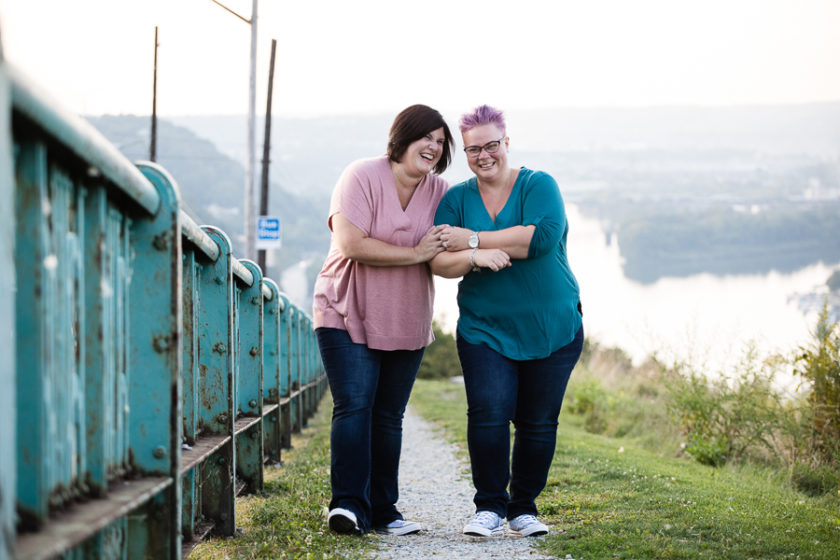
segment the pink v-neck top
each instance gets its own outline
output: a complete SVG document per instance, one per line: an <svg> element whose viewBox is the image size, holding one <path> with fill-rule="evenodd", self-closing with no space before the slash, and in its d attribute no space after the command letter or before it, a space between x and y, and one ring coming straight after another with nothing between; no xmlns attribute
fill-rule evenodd
<svg viewBox="0 0 840 560"><path fill-rule="evenodd" d="M403 266L372 266L348 259L340 253L333 238L328 255L315 283L313 310L314 326L345 329L353 341L378 350L414 350L425 347L434 340L431 326L433 310L434 288L431 272L427 263ZM332 194L328 224L332 230L332 217L339 212L367 236L393 245L414 247L432 225L436 209L448 187L447 182L431 172L419 184L405 210L401 207L389 161L387 156L358 160L347 167L339 179Z"/></svg>

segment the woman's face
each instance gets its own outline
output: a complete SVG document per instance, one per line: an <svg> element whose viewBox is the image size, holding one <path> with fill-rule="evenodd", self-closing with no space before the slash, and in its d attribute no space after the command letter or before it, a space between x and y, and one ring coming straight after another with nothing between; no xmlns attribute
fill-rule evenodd
<svg viewBox="0 0 840 560"><path fill-rule="evenodd" d="M444 129L440 127L420 139L413 141L407 148L401 159L400 164L404 166L410 175L425 175L433 170L441 158L445 141Z"/></svg>
<svg viewBox="0 0 840 560"><path fill-rule="evenodd" d="M480 152L476 156L471 156L467 152L467 161L470 168L480 180L491 180L500 176L508 170L507 151L509 141L504 132L493 124L483 124L462 133L463 140L465 148L476 147L480 148ZM492 149L494 142L500 142L498 147L494 153L488 152L486 148L489 143Z"/></svg>

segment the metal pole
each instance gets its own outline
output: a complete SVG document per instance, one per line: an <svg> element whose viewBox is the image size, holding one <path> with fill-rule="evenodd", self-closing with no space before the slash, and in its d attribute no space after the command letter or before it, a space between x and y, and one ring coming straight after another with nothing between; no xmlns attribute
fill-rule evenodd
<svg viewBox="0 0 840 560"><path fill-rule="evenodd" d="M270 144L271 112L275 59L276 45L276 39L272 39L271 44L271 49L269 75L266 109L263 153L261 183L260 215L267 215L268 211L269 183ZM266 250L258 250L258 264L264 275L266 274Z"/></svg>
<svg viewBox="0 0 840 560"><path fill-rule="evenodd" d="M157 126L156 107L157 85L157 72L158 50L158 26L155 26L154 64L153 79L153 98L151 122L150 154L149 158L151 162L156 162L156 148Z"/></svg>
<svg viewBox="0 0 840 560"><path fill-rule="evenodd" d="M252 14L250 22L251 28L251 42L249 96L248 136L247 142L248 148L248 159L246 167L245 218L245 237L246 241L245 254L246 258L255 259L256 221L255 172L256 165L255 150L255 108L256 86L256 53L258 0L252 0Z"/></svg>

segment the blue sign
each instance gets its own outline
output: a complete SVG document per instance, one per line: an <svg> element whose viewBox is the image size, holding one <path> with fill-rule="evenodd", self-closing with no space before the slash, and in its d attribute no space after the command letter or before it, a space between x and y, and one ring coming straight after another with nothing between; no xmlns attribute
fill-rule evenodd
<svg viewBox="0 0 840 560"><path fill-rule="evenodd" d="M260 216L257 223L256 249L264 249L279 249L282 245L282 231L280 219L276 217Z"/></svg>

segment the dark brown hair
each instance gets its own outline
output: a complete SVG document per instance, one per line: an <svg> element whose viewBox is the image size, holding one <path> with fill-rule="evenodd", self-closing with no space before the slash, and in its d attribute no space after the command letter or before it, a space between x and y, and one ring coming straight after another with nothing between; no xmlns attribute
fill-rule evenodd
<svg viewBox="0 0 840 560"><path fill-rule="evenodd" d="M391 161L400 162L410 144L439 128L443 128L445 140L441 157L434 169L435 173L442 174L451 162L451 147L455 144L452 135L441 114L436 110L421 104L416 104L405 109L396 116L390 129L387 153Z"/></svg>

